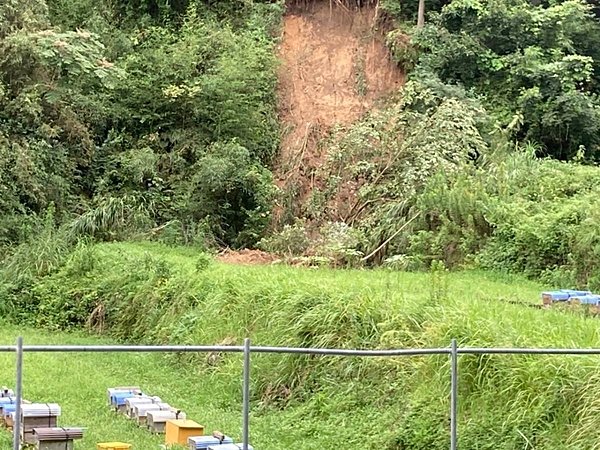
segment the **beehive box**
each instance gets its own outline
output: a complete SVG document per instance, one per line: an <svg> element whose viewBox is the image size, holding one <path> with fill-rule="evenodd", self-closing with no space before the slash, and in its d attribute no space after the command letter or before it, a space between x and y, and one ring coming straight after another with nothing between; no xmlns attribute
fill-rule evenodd
<svg viewBox="0 0 600 450"><path fill-rule="evenodd" d="M107 399L109 406L112 402L111 399L113 395L114 394L118 392L125 392L132 393L135 395L137 393L142 393L141 389L137 386L119 386L121 387L116 387L108 388L107 391Z"/></svg>
<svg viewBox="0 0 600 450"><path fill-rule="evenodd" d="M146 417L146 424L148 428L151 432L158 433L165 433L166 424L167 420L180 419L184 420L187 418L185 412L179 411L148 411Z"/></svg>
<svg viewBox="0 0 600 450"><path fill-rule="evenodd" d="M61 413L61 409L58 404L46 403L32 403L34 404L22 405L21 408L21 436L24 442L30 444L36 443L33 434L34 428L53 428L57 426L57 419Z"/></svg>
<svg viewBox="0 0 600 450"><path fill-rule="evenodd" d="M144 394L140 392L130 391L119 391L111 393L111 399L110 403L111 407L115 409L115 411L124 413L126 410L126 400L132 398L144 396Z"/></svg>
<svg viewBox="0 0 600 450"><path fill-rule="evenodd" d="M137 397L127 398L125 402L125 413L128 418L135 419L135 409L134 411L135 406L145 404L157 404L162 402L160 397L141 396Z"/></svg>
<svg viewBox="0 0 600 450"><path fill-rule="evenodd" d="M138 404L133 407L133 416L134 418L140 426L145 426L147 419L147 413L151 411L168 411L175 410L169 404L165 403L153 403L149 404Z"/></svg>
<svg viewBox="0 0 600 450"><path fill-rule="evenodd" d="M567 301L570 297L568 293L560 291L548 291L546 292L542 292L542 303L545 305L550 305L555 302L560 301Z"/></svg>
<svg viewBox="0 0 600 450"><path fill-rule="evenodd" d="M73 450L73 440L83 438L83 429L79 428L35 428L33 431L33 435L36 442L36 450Z"/></svg>
<svg viewBox="0 0 600 450"><path fill-rule="evenodd" d="M97 450L128 450L132 448L132 445L127 443L117 442L108 442L106 443L98 443L97 446Z"/></svg>
<svg viewBox="0 0 600 450"><path fill-rule="evenodd" d="M165 445L179 444L184 446L188 445L188 438L195 436L202 436L204 433L204 426L201 425L192 420L186 420L181 419L177 420L167 420L165 427Z"/></svg>
<svg viewBox="0 0 600 450"><path fill-rule="evenodd" d="M234 443L232 444L226 444L213 446L209 446L207 450L242 450L243 448L243 444L241 443ZM250 445L248 445L248 450L253 450L253 447Z"/></svg>
<svg viewBox="0 0 600 450"><path fill-rule="evenodd" d="M14 418L15 412L8 413L4 418L5 425L8 430L12 430L12 428L14 425Z"/></svg>
<svg viewBox="0 0 600 450"><path fill-rule="evenodd" d="M190 450L199 450L197 449L206 450L210 446L220 446L224 444L233 444L233 439L224 435L222 440L216 437L212 436L194 436L188 438L188 445Z"/></svg>
<svg viewBox="0 0 600 450"><path fill-rule="evenodd" d="M576 296L572 297L573 303L577 304L592 305L598 305L600 302L600 295L587 294L589 295L584 295Z"/></svg>
<svg viewBox="0 0 600 450"><path fill-rule="evenodd" d="M5 425L5 416L16 409L16 406L14 402L14 398L4 397L5 398L0 398L0 423L1 425Z"/></svg>

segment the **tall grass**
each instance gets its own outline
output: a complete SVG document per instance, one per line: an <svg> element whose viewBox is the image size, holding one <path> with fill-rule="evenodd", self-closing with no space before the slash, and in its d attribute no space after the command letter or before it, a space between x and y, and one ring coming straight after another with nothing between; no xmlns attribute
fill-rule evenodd
<svg viewBox="0 0 600 450"><path fill-rule="evenodd" d="M520 279L482 273L449 273L441 266L428 274L403 273L387 270L367 271L293 268L283 266L239 267L207 262L206 256L191 249L176 249L150 244L105 244L78 248L58 271L38 281L29 291L20 293L21 301L31 306L27 318L33 324L53 328L82 328L106 331L120 341L189 344L238 342L248 335L255 344L355 348L445 347L455 337L461 345L488 346L599 347L598 320L574 313L526 307L537 302L543 286ZM253 360L253 394L258 410L266 413L275 409L313 418L311 427L320 420L332 427L336 414L365 436L349 435L342 439L344 446L358 445L367 435L374 446L390 449L446 449L448 444L449 370L447 357L372 359L256 355ZM597 437L595 421L598 360L589 357L463 356L460 361L461 448L494 449L530 448L547 449L572 448L595 448ZM233 356L213 355L209 358L174 356L173 363L191 362L205 372L228 364Z"/></svg>

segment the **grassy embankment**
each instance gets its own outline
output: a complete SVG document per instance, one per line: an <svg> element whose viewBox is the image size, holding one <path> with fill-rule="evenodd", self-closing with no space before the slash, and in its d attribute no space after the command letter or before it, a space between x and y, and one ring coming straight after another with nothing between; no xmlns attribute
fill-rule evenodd
<svg viewBox="0 0 600 450"><path fill-rule="evenodd" d="M245 267L216 264L189 249L175 249L149 244L105 244L78 248L55 274L33 281L20 281L19 292L3 290L6 302L30 306L21 319L47 327L101 327L115 339L129 342L196 343L240 342L247 335L256 344L375 348L447 346L454 336L463 345L492 346L600 346L597 319L578 314L536 309L504 302L537 303L542 286L532 282L480 273L411 273L294 268L282 266ZM316 449L361 446L390 449L447 449L449 364L446 357L382 359L287 357L256 355L253 359L253 443L259 449ZM549 357L463 356L460 362L461 449L594 449L600 432L596 411L600 408L597 358ZM80 417L94 438L111 434L138 439L130 424L108 415L102 405L107 385L136 382L189 411L211 428L239 431L240 355L226 355L209 364L204 357L175 356L165 359L158 356L106 355L59 356L28 355L26 396L62 401L69 423ZM2 377L12 377L11 365L3 365ZM59 335L50 338L55 342L75 338ZM4 336L13 338L17 330L9 329ZM93 310L94 320L87 320Z"/></svg>

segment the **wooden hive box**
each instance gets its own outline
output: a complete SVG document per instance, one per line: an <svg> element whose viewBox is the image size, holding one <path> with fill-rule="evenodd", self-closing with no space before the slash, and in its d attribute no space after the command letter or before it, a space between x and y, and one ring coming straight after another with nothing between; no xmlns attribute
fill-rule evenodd
<svg viewBox="0 0 600 450"><path fill-rule="evenodd" d="M127 399L133 398L137 398L145 396L142 392L134 391L116 391L111 394L110 406L116 410L114 411L125 413L126 411L126 403Z"/></svg>
<svg viewBox="0 0 600 450"><path fill-rule="evenodd" d="M141 396L137 397L127 398L125 401L125 414L128 418L133 419L135 418L134 410L135 406L145 404L157 404L163 402L159 397Z"/></svg>
<svg viewBox="0 0 600 450"><path fill-rule="evenodd" d="M109 405L113 404L112 403L112 395L118 392L126 392L134 394L139 393L141 394L141 389L137 386L121 386L119 387L108 388L107 391L107 400Z"/></svg>
<svg viewBox="0 0 600 450"><path fill-rule="evenodd" d="M229 437L225 436L221 438L213 436L193 436L188 439L188 445L190 450L206 450L210 446L221 446L224 444L233 444L233 439Z"/></svg>
<svg viewBox="0 0 600 450"><path fill-rule="evenodd" d="M57 427L57 419L61 413L61 409L58 404L46 403L32 403L34 404L24 405L21 406L21 436L24 442L28 444L35 444L35 439L32 431L36 428L53 428Z"/></svg>
<svg viewBox="0 0 600 450"><path fill-rule="evenodd" d="M33 435L36 442L36 450L73 450L73 441L76 439L81 439L83 436L83 430L80 428L62 428L57 427L53 428L35 428L33 431Z"/></svg>
<svg viewBox="0 0 600 450"><path fill-rule="evenodd" d="M0 408L1 412L0 415L0 419L3 425L9 428L11 428L14 422L14 414L16 410L16 403L0 403ZM22 404L30 404L32 403L26 400L22 400Z"/></svg>
<svg viewBox="0 0 600 450"><path fill-rule="evenodd" d="M140 426L145 426L147 419L147 413L151 411L168 411L175 410L169 404L165 403L152 403L150 404L140 404L134 405L133 410L133 414L134 418Z"/></svg>
<svg viewBox="0 0 600 450"><path fill-rule="evenodd" d="M151 432L158 433L165 433L166 424L167 420L178 419L186 419L186 415L185 412L172 410L170 411L148 411L146 418L146 424L148 428Z"/></svg>
<svg viewBox="0 0 600 450"><path fill-rule="evenodd" d="M166 420L165 431L165 444L167 445L178 444L187 447L189 438L195 436L202 436L204 433L204 426L201 425L192 420L182 419Z"/></svg>
<svg viewBox="0 0 600 450"><path fill-rule="evenodd" d="M0 398L0 423L1 425L5 425L5 416L16 409L16 406L14 402L16 400L13 398L7 397L4 397Z"/></svg>

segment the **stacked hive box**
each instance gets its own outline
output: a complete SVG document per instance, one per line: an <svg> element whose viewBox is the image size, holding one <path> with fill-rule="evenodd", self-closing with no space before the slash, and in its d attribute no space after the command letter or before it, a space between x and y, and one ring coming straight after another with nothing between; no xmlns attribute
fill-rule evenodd
<svg viewBox="0 0 600 450"><path fill-rule="evenodd" d="M190 450L206 450L210 446L219 446L219 448L224 444L233 444L233 439L226 436L222 436L221 438L213 436L194 436L188 438L188 445Z"/></svg>
<svg viewBox="0 0 600 450"><path fill-rule="evenodd" d="M138 425L143 426L146 424L148 412L157 411L172 411L173 409L169 404L165 403L147 403L143 404L138 404L133 407L133 418L137 421Z"/></svg>
<svg viewBox="0 0 600 450"><path fill-rule="evenodd" d="M36 443L33 433L34 428L52 428L57 426L57 419L61 413L61 409L58 404L46 403L35 403L27 405L21 405L21 437L24 443L31 444Z"/></svg>
<svg viewBox="0 0 600 450"><path fill-rule="evenodd" d="M159 397L152 397L143 393L137 386L131 387L111 388L106 391L109 403L114 410L124 412L129 418L137 420L140 425L146 425L149 430L158 433L165 433L165 444L167 448L173 445L187 445L190 450L238 450L242 449L242 444L234 444L232 438L226 436L219 432L214 432L212 436L204 436L204 427L193 420L187 420L185 413L172 407L168 403L163 403ZM131 448L129 444L113 443L98 444L98 449L119 450ZM253 450L251 446L247 446L249 450ZM122 444L126 447L118 447Z"/></svg>
<svg viewBox="0 0 600 450"><path fill-rule="evenodd" d="M73 441L76 439L81 439L83 436L83 430L79 428L36 428L33 430L33 434L36 445L36 450L73 450Z"/></svg>
<svg viewBox="0 0 600 450"><path fill-rule="evenodd" d="M134 390L130 390L128 391L117 391L112 393L110 399L111 397L110 403L113 408L118 412L126 412L126 405L127 407L126 400L132 398L141 397L144 395L142 392Z"/></svg>
<svg viewBox="0 0 600 450"><path fill-rule="evenodd" d="M155 404L163 403L160 397L143 395L143 394L135 397L125 398L125 414L128 418L132 419L136 418L134 413L136 405Z"/></svg>
<svg viewBox="0 0 600 450"><path fill-rule="evenodd" d="M174 420L181 419L185 420L187 418L185 413L181 411L148 411L146 417L146 424L149 430L155 433L165 433L166 423L169 420Z"/></svg>
<svg viewBox="0 0 600 450"><path fill-rule="evenodd" d="M15 397L0 397L0 421L2 424L6 423L4 418L11 412L13 412L16 407L15 404Z"/></svg>

